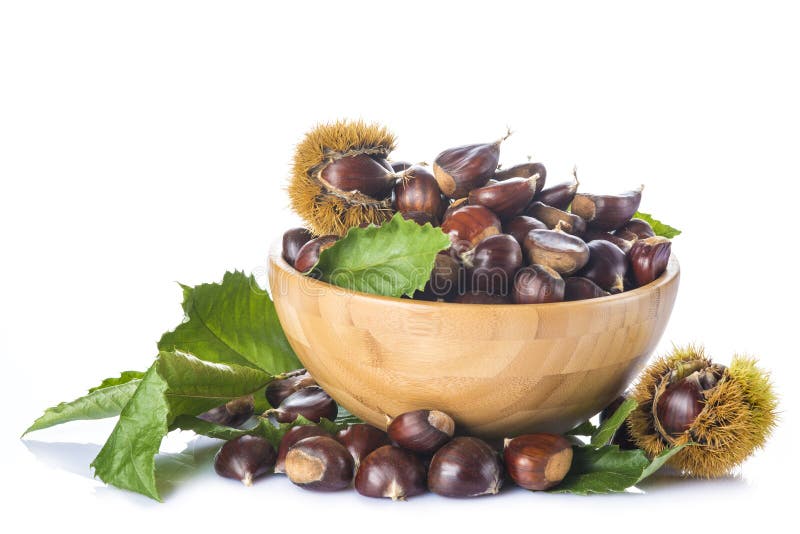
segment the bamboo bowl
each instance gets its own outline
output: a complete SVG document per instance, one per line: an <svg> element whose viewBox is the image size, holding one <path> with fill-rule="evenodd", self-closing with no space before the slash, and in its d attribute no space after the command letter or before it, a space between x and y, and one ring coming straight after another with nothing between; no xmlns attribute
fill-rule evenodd
<svg viewBox="0 0 800 534"><path fill-rule="evenodd" d="M277 249L270 256L269 282L277 313L288 340L305 367L339 404L366 422L385 429L389 418L418 408L439 409L451 415L462 432L487 438L508 437L530 432L565 432L600 411L624 390L643 368L662 335L670 316L679 286L679 265L673 255L666 272L652 284L617 295L584 301L527 305L479 305L428 302L384 297L349 291L304 276L285 263Z"/></svg>

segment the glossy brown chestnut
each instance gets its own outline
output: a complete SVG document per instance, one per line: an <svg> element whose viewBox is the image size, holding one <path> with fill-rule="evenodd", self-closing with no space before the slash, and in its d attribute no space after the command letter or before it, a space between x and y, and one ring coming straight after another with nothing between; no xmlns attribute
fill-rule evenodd
<svg viewBox="0 0 800 534"><path fill-rule="evenodd" d="M463 304L511 304L510 297L502 295L489 293L485 291L467 291L452 298L452 302Z"/></svg>
<svg viewBox="0 0 800 534"><path fill-rule="evenodd" d="M567 233L580 236L586 231L586 223L581 217L554 207L549 206L535 200L526 210L526 214L543 222L551 230L559 227Z"/></svg>
<svg viewBox="0 0 800 534"><path fill-rule="evenodd" d="M571 467L573 455L572 445L567 439L560 435L540 433L520 436L506 441L504 452L504 458L507 473L517 485L530 490L544 490L554 487L562 481Z"/></svg>
<svg viewBox="0 0 800 534"><path fill-rule="evenodd" d="M470 289L503 295L508 294L516 271L522 266L523 260L522 250L519 244L512 236L505 234L496 234L488 237L481 241L471 250L464 253L461 259L467 270L470 281Z"/></svg>
<svg viewBox="0 0 800 534"><path fill-rule="evenodd" d="M425 493L427 489L425 468L420 459L410 452L387 444L375 450L366 456L356 474L354 485L359 494L370 497L381 498L390 498L394 500L403 500L407 498Z"/></svg>
<svg viewBox="0 0 800 534"><path fill-rule="evenodd" d="M582 217L590 227L604 231L613 231L623 226L631 219L638 209L641 200L642 188L640 188L617 195L598 195L577 193L572 201L571 212Z"/></svg>
<svg viewBox="0 0 800 534"><path fill-rule="evenodd" d="M425 212L413 211L415 212L409 212L401 213L402 217L406 220L411 220L422 226L426 224L430 224L434 226L439 222L429 214Z"/></svg>
<svg viewBox="0 0 800 534"><path fill-rule="evenodd" d="M563 276L567 276L579 271L589 260L589 247L578 237L557 230L532 230L526 237L523 247L526 255L531 263L550 267Z"/></svg>
<svg viewBox="0 0 800 534"><path fill-rule="evenodd" d="M442 218L442 222L448 219L451 214L458 209L467 205L468 205L468 198L464 196L464 198L453 200L447 207Z"/></svg>
<svg viewBox="0 0 800 534"><path fill-rule="evenodd" d="M631 236L622 237L621 235L613 234L597 230L587 229L587 231L581 236L587 243L598 240L607 241L617 246L626 254L629 252L633 244L637 239L634 235L633 239L626 239Z"/></svg>
<svg viewBox="0 0 800 534"><path fill-rule="evenodd" d="M559 302L564 300L565 283L561 276L554 270L548 267L540 265L531 265L520 270L515 276L512 297L514 304L531 304Z"/></svg>
<svg viewBox="0 0 800 534"><path fill-rule="evenodd" d="M505 138L492 143L465 145L443 151L436 158L433 166L434 174L442 192L449 198L463 198L473 189L484 186L493 175L498 165L500 145Z"/></svg>
<svg viewBox="0 0 800 534"><path fill-rule="evenodd" d="M684 379L669 386L659 398L656 407L656 413L658 421L666 433L672 436L678 436L690 428L705 406L705 401L701 386L696 381L689 379Z"/></svg>
<svg viewBox="0 0 800 534"><path fill-rule="evenodd" d="M291 428L285 433L281 440L278 448L277 457L274 470L275 473L285 473L285 458L290 448L296 443L305 438L317 436L325 436L330 437L330 433L318 425L299 425Z"/></svg>
<svg viewBox="0 0 800 534"><path fill-rule="evenodd" d="M533 199L549 206L563 210L566 210L572 202L578 188L579 184L575 176L572 181L561 183L544 189L536 195Z"/></svg>
<svg viewBox="0 0 800 534"><path fill-rule="evenodd" d="M268 384L265 390L265 395L268 402L272 407L277 407L290 395L309 386L318 385L313 378L305 369L300 369L289 373L284 379L275 379Z"/></svg>
<svg viewBox="0 0 800 534"><path fill-rule="evenodd" d="M655 233L651 225L647 221L637 218L633 218L614 232L614 235L629 241L634 241L638 239L646 239L650 237L654 237Z"/></svg>
<svg viewBox="0 0 800 534"><path fill-rule="evenodd" d="M444 299L466 286L466 272L460 261L455 257L455 253L450 250L446 250L437 254L429 282L426 285L425 293L428 293L435 300L440 298Z"/></svg>
<svg viewBox="0 0 800 534"><path fill-rule="evenodd" d="M442 225L442 231L449 235L453 248L459 253L467 251L489 236L501 233L502 229L500 219L490 210L482 206L467 205L454 211L447 217Z"/></svg>
<svg viewBox="0 0 800 534"><path fill-rule="evenodd" d="M450 497L474 497L495 494L500 490L503 480L503 470L497 452L485 442L477 438L471 437L457 437L439 449L433 457L428 470L428 488L433 492L440 495Z"/></svg>
<svg viewBox="0 0 800 534"><path fill-rule="evenodd" d="M404 448L415 452L427 454L432 453L451 439L455 429L455 423L450 416L440 411L423 409L404 413L392 419L387 428L388 435L395 443Z"/></svg>
<svg viewBox="0 0 800 534"><path fill-rule="evenodd" d="M256 436L245 435L227 442L223 445L214 458L214 470L221 476L238 480L246 486L251 486L254 479L271 472L276 460L276 453L270 442L264 438Z"/></svg>
<svg viewBox="0 0 800 534"><path fill-rule="evenodd" d="M532 217L524 215L520 215L511 219L503 225L503 231L515 238L521 247L524 243L524 239L531 230L538 229L548 229L548 227L542 222Z"/></svg>
<svg viewBox="0 0 800 534"><path fill-rule="evenodd" d="M635 282L640 286L648 284L655 280L665 271L668 264L671 252L671 243L669 239L659 236L636 241L628 254L633 275Z"/></svg>
<svg viewBox="0 0 800 534"><path fill-rule="evenodd" d="M587 243L590 252L589 261L577 274L594 282L603 289L613 294L622 292L624 288L624 280L628 266L627 258L624 252L618 247L610 242L602 240L598 240Z"/></svg>
<svg viewBox="0 0 800 534"><path fill-rule="evenodd" d="M565 279L564 301L573 301L597 298L611 295L610 293L604 290L591 280L581 277L569 277Z"/></svg>
<svg viewBox="0 0 800 534"><path fill-rule="evenodd" d="M314 436L300 440L291 447L287 453L284 466L287 477L295 484L306 489L318 491L337 491L349 487L352 481L354 472L354 465L352 456L344 446L331 437L323 436Z"/></svg>
<svg viewBox="0 0 800 534"><path fill-rule="evenodd" d="M197 416L200 419L217 424L233 427L238 427L247 421L254 413L254 399L252 395L246 396L234 399L225 404L208 411Z"/></svg>
<svg viewBox="0 0 800 534"><path fill-rule="evenodd" d="M536 190L536 185L539 179L538 175L528 178L512 178L493 184L471 190L468 195L468 201L470 205L481 205L488 208L503 219L508 219L520 214L531 201Z"/></svg>
<svg viewBox="0 0 800 534"><path fill-rule="evenodd" d="M289 395L277 408L269 412L274 419L281 423L291 423L300 415L313 422L318 422L323 418L333 421L338 413L338 406L334 400L318 386L309 386Z"/></svg>
<svg viewBox="0 0 800 534"><path fill-rule="evenodd" d="M301 247L313 238L313 234L305 228L292 228L284 233L282 239L282 254L285 261L294 267L295 261Z"/></svg>
<svg viewBox="0 0 800 534"><path fill-rule="evenodd" d="M327 248L331 246L338 240L338 236L330 235L327 235L312 239L303 245L298 252L294 264L295 269L302 273L309 273L319 260L320 253Z"/></svg>
<svg viewBox="0 0 800 534"><path fill-rule="evenodd" d="M438 224L445 208L445 203L438 185L432 173L426 167L415 165L405 171L394 187L395 201L395 206L398 211L404 214L416 212L427 213L432 224Z"/></svg>
<svg viewBox="0 0 800 534"><path fill-rule="evenodd" d="M336 434L335 439L345 446L353 457L356 471L365 457L375 450L385 445L390 445L390 441L388 436L385 432L370 425L361 423L351 425Z"/></svg>
<svg viewBox="0 0 800 534"><path fill-rule="evenodd" d="M530 178L537 174L539 178L536 184L536 194L543 190L546 180L547 173L544 164L537 162L529 162L520 164L504 169L498 169L494 174L494 180L501 181L516 177L523 178Z"/></svg>
<svg viewBox="0 0 800 534"><path fill-rule="evenodd" d="M359 154L354 156L348 156L333 160L323 166L318 175L320 181L335 190L342 192L358 191L363 194L376 199L385 199L390 195L397 176L391 170L391 166L385 160L380 161L366 154Z"/></svg>

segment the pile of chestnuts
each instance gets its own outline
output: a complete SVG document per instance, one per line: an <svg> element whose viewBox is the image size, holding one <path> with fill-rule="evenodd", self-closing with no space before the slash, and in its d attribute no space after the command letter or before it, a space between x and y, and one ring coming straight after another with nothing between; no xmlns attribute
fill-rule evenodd
<svg viewBox="0 0 800 534"><path fill-rule="evenodd" d="M415 294L414 299L467 303L523 304L581 300L607 296L645 285L655 280L666 270L671 251L671 240L656 235L649 222L634 217L640 205L642 187L613 196L579 192L576 172L570 181L545 187L547 173L543 163L531 162L504 168L498 166L500 141L492 143L462 146L443 151L435 159L431 168L423 164L396 162L390 164L395 174L391 196L391 208L407 219L441 228L450 237L451 247L439 254L426 289ZM283 258L298 271L311 275L321 251L337 242L337 235L315 236L303 228L294 228L283 235ZM348 177L347 185L355 191L371 191L375 173L360 174L362 167L353 157L336 160L337 172ZM380 172L380 181L385 185L386 173Z"/></svg>
<svg viewBox="0 0 800 534"><path fill-rule="evenodd" d="M404 413L390 420L385 431L363 423L353 424L334 433L318 424L292 426L283 436L276 450L268 439L254 435L244 435L226 442L215 456L214 465L218 475L239 480L249 487L256 478L273 472L285 474L292 483L305 489L325 492L342 490L353 486L359 494L370 497L403 500L429 491L446 497L473 497L498 493L507 477L523 488L531 490L546 490L559 484L568 473L572 462L572 443L565 437L552 434L528 434L505 440L501 450L476 437L456 436L456 425L450 416L440 411L424 409ZM267 400L276 408L264 414L276 421L290 422L299 415L317 423L323 418L334 419L337 407L334 402L302 368L270 383L266 390ZM230 419L216 418L224 424L229 424Z"/></svg>

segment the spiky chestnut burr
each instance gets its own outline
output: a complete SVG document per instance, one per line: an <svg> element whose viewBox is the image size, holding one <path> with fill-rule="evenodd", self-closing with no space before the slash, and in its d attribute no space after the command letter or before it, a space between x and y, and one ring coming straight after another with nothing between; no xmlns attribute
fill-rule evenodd
<svg viewBox="0 0 800 534"><path fill-rule="evenodd" d="M362 121L340 121L333 123L320 125L310 131L298 145L295 151L292 174L288 187L288 191L292 207L305 221L315 235L343 235L350 228L363 223L381 223L392 217L390 194L394 183L394 172L385 159L394 148L395 138L386 128L377 124L368 124Z"/></svg>
<svg viewBox="0 0 800 534"><path fill-rule="evenodd" d="M653 457L670 447L692 442L669 460L669 464L688 475L707 478L723 476L739 465L765 443L776 423L777 402L768 374L758 368L753 358L735 355L729 367L716 364L704 354L703 348L698 346L676 347L671 354L659 359L645 370L630 395L640 404L629 417L628 426L632 438L637 446Z"/></svg>

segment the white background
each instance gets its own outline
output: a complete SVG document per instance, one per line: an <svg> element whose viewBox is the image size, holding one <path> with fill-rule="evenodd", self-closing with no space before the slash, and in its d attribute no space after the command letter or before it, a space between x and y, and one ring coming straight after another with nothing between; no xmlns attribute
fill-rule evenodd
<svg viewBox="0 0 800 534"><path fill-rule="evenodd" d="M796 502L798 385L797 230L799 94L797 17L786 3L665 3L661 5L560 2L547 7L501 2L138 2L1 2L0 15L0 343L3 414L0 484L3 524L62 531L242 530L311 529L398 531L558 532L578 527L597 532L786 530L778 525ZM181 321L179 281L190 284L219 280L227 269L263 273L268 246L284 229L295 224L283 189L294 143L317 121L362 117L386 123L400 137L396 159L429 160L449 146L497 139L509 125L516 132L503 146L502 161L511 166L529 155L548 164L550 184L565 179L575 163L586 190L611 192L645 182L643 209L684 230L673 246L684 268L679 299L659 350L672 343L701 342L724 364L736 350L756 354L771 371L782 400L782 424L768 445L734 477L717 481L683 481L663 477L642 486L647 495L555 496L512 490L495 497L460 502L429 495L399 504L362 498L352 492L324 496L305 492L276 476L249 489L214 476L207 461L216 444L173 435L164 450L179 452L163 465L166 504L103 486L87 469L114 421L69 424L19 440L18 435L46 407L77 396L104 377L149 366L159 335Z"/></svg>

